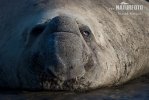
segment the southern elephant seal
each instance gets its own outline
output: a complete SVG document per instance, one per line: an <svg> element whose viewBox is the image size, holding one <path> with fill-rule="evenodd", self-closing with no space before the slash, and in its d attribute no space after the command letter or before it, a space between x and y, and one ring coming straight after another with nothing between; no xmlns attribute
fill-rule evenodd
<svg viewBox="0 0 149 100"><path fill-rule="evenodd" d="M0 32L0 87L5 88L38 90L42 89L51 90L80 90L84 89L86 90L106 86L112 86L124 83L132 79L148 73L149 71L149 14L143 10L140 15L120 15L114 10L109 9L122 2L119 0L70 0L12 0L14 1L6 0L1 0L0 7L0 24L1 22ZM128 3L133 4L139 4L144 6L144 8L149 8L149 3L145 0L130 0L124 0Z"/></svg>

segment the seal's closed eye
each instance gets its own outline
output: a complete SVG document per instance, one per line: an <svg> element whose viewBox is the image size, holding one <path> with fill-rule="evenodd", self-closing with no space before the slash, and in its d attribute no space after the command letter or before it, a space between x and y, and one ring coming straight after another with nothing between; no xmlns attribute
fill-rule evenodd
<svg viewBox="0 0 149 100"><path fill-rule="evenodd" d="M45 25L41 24L37 25L31 30L31 35L37 36L41 34L44 30L45 29Z"/></svg>

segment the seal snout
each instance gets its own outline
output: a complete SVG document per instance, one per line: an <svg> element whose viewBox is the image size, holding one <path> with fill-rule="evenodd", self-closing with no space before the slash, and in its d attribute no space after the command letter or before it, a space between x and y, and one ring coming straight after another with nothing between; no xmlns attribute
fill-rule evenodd
<svg viewBox="0 0 149 100"><path fill-rule="evenodd" d="M33 51L38 51L37 53L33 52L34 58L32 58L33 63L36 63L32 66L36 69L42 70L38 72L41 73L46 72L44 73L50 76L48 77L54 78L58 78L64 80L68 80L82 77L85 74L86 70L85 66L90 64L88 64L89 58L89 53L86 49L84 42L82 42L81 34L78 26L75 20L69 17L65 16L58 16L54 18L45 26L41 26L41 28L39 26L39 32L41 31L42 33L41 32L42 36L39 39L34 45L35 50ZM44 29L42 32L40 29ZM35 68L38 67L40 68Z"/></svg>

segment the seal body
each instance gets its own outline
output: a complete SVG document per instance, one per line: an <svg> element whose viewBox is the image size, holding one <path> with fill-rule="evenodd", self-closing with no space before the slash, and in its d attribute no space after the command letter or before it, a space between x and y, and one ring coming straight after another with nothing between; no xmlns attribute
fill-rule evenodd
<svg viewBox="0 0 149 100"><path fill-rule="evenodd" d="M120 3L120 0L113 1L105 0L40 0L16 0L10 1L6 0L2 0L0 6L0 24L1 22L0 32L0 87L5 88L39 90L37 89L56 90L80 90L84 89L87 90L100 87L118 85L145 74L148 74L149 70L149 14L144 10L142 10L140 15L120 15L114 10L109 9ZM138 4L145 6L143 7L147 9L149 5L147 1L141 1L133 0L127 3Z"/></svg>

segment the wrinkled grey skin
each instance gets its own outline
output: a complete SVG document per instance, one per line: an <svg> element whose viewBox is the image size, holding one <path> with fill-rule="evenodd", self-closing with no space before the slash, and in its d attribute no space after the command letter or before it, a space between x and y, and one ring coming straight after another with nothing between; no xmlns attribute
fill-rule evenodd
<svg viewBox="0 0 149 100"><path fill-rule="evenodd" d="M112 86L124 83L131 79L135 78L148 73L149 71L149 13L142 11L142 15L133 16L129 16L118 15L116 12L109 9L120 3L122 0L51 0L1 0L0 7L0 45L0 87L4 88L38 90L42 89L51 90L87 90L105 86ZM145 9L149 7L149 3L144 0L131 0L131 2L125 1L132 4L143 4Z"/></svg>

